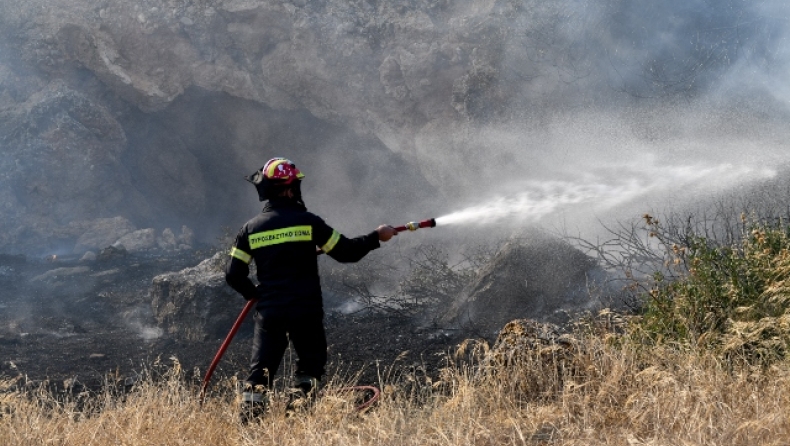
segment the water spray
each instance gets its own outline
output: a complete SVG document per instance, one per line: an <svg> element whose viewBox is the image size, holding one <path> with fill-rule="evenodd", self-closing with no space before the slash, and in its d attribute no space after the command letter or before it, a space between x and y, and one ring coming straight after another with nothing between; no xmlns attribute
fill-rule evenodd
<svg viewBox="0 0 790 446"><path fill-rule="evenodd" d="M606 169L588 169L572 180L528 180L509 184L508 193L491 197L483 201L442 216L435 219L441 227L453 225L477 226L498 224L505 222L522 224L535 223L554 215L567 212L578 215L586 212L595 214L605 212L616 207L639 202L648 194L671 193L676 196L673 191L696 189L700 191L724 189L738 183L773 178L777 175L777 169L727 163L713 164L662 165L649 158L640 164L629 163L610 166Z"/></svg>

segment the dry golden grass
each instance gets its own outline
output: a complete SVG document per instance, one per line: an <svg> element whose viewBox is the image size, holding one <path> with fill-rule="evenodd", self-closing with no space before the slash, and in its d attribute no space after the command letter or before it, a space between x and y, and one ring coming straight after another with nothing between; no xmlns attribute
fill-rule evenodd
<svg viewBox="0 0 790 446"><path fill-rule="evenodd" d="M464 364L446 368L439 383L425 379L416 386L386 386L380 404L365 414L356 413L349 399L331 391L339 385L328 385L328 395L321 398L312 413L289 419L284 418L284 397L275 398L273 412L258 423L244 426L237 423L232 382L223 383L201 408L193 385L186 385L177 367L163 379L143 383L121 398L108 393L79 408L77 402L58 402L48 393L24 394L12 390L12 380L0 383L0 444L5 445L408 445L491 445L516 444L612 445L790 445L790 366L783 361L768 368L736 369L708 353L662 347L645 348L612 341L612 336L589 333L576 335L563 344L517 345L489 350L479 344L470 346Z"/></svg>

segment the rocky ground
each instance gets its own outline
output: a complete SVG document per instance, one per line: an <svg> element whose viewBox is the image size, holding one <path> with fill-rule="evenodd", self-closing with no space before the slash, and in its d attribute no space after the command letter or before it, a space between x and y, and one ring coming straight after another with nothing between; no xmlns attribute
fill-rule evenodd
<svg viewBox="0 0 790 446"><path fill-rule="evenodd" d="M174 356L189 373L202 375L222 341L222 335L189 341L180 336L167 334L157 323L151 308L151 290L154 277L197 265L207 256L205 251L190 250L178 252L137 253L99 259L89 264L76 258L44 259L0 254L0 376L25 376L32 381L49 380L56 387L73 385L75 381L88 388L97 388L106 383L128 381L151 367L159 358L167 364ZM377 382L380 373L391 375L405 370L418 373L434 373L441 364L443 354L461 339L450 331L428 331L416 329L403 318L382 314L363 314L345 315L328 308L326 321L330 359L329 374L346 377L362 371L359 381L367 383ZM244 374L250 346L251 324L249 319L228 351L216 373L217 378ZM240 298L226 302L235 314L244 304ZM286 368L290 363L290 355L286 355Z"/></svg>

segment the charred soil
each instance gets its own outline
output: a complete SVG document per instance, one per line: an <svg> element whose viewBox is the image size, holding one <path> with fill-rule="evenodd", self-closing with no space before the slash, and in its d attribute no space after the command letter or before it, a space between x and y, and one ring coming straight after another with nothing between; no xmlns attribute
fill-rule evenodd
<svg viewBox="0 0 790 446"><path fill-rule="evenodd" d="M123 255L90 263L82 263L75 259L36 259L0 254L0 376L23 376L29 385L45 382L56 388L77 390L98 389L108 384L133 382L160 360L175 358L193 379L201 378L221 343L223 338L197 342L179 340L168 336L157 326L152 314L149 290L154 276L196 265L205 258L205 251L184 251L169 253ZM383 379L436 374L446 355L462 338L461 333L420 328L407 317L373 312L344 314L327 307L325 323L329 347L328 377L374 385ZM215 374L215 380L236 375L242 378L246 373L252 333L252 317L248 319L226 353ZM296 356L289 350L278 377L287 374ZM227 304L242 309L244 301L240 298Z"/></svg>

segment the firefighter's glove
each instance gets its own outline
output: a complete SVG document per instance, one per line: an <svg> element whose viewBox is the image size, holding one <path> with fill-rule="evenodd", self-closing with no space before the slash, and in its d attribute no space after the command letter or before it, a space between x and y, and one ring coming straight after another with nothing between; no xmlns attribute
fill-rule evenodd
<svg viewBox="0 0 790 446"><path fill-rule="evenodd" d="M388 225L381 225L376 228L376 231L378 234L379 241L385 242L390 240L392 237L397 236L398 232L392 227Z"/></svg>

